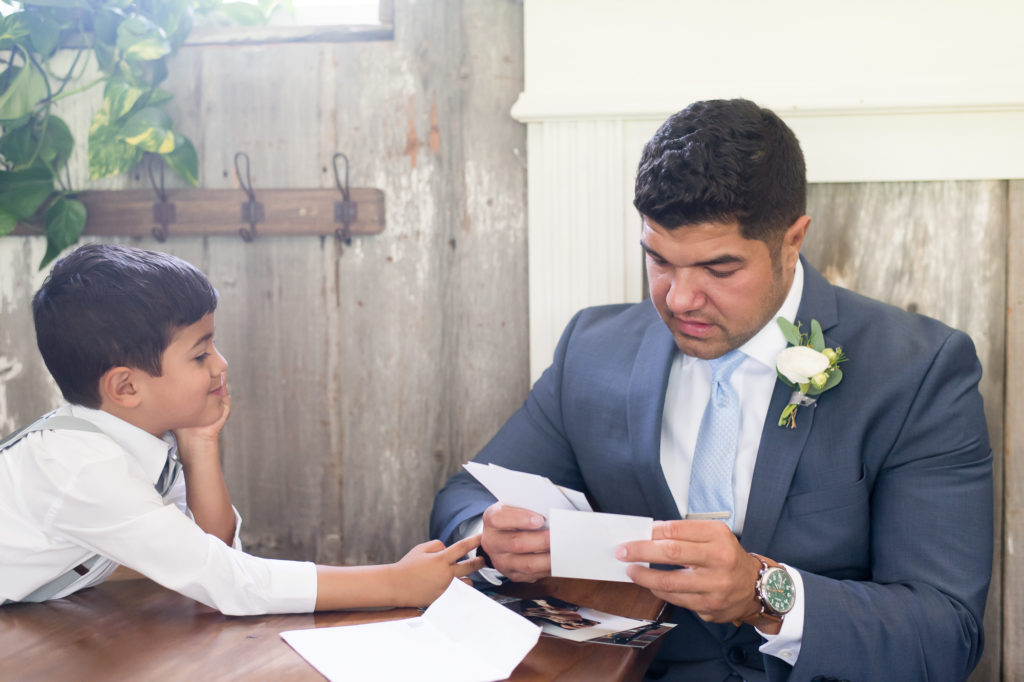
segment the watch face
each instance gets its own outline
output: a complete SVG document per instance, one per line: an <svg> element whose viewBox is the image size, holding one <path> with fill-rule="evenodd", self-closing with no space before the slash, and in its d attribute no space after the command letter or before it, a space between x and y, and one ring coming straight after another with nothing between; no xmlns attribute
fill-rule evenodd
<svg viewBox="0 0 1024 682"><path fill-rule="evenodd" d="M792 609L795 599L795 594L791 577L783 568L771 567L765 572L761 582L761 594L767 606L777 613L782 614L788 613Z"/></svg>

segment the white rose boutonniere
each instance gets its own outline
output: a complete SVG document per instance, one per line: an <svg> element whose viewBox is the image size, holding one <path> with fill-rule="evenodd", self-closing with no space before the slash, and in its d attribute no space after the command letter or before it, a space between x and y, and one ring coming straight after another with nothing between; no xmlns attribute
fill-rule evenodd
<svg viewBox="0 0 1024 682"><path fill-rule="evenodd" d="M784 349L777 357L776 365L779 379L794 390L786 407L780 416L778 425L796 428L796 410L801 405L813 405L818 395L840 383L844 374L838 365L848 359L840 348L826 348L820 324L812 318L810 334L801 333L801 323L794 324L779 316L777 323L787 341L792 345Z"/></svg>

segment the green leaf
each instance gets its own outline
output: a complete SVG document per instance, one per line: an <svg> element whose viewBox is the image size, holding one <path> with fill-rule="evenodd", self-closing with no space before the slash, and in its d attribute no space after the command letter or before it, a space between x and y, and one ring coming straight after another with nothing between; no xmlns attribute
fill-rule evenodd
<svg viewBox="0 0 1024 682"><path fill-rule="evenodd" d="M17 74L6 91L0 94L0 121L10 121L18 119L32 112L36 105L47 96L46 82L43 74L33 65L30 63L24 67L20 67Z"/></svg>
<svg viewBox="0 0 1024 682"><path fill-rule="evenodd" d="M90 180L118 174L129 170L137 161L142 152L118 138L116 128L109 126L92 127L88 137L88 154L89 174Z"/></svg>
<svg viewBox="0 0 1024 682"><path fill-rule="evenodd" d="M801 345L801 335L798 328L791 322L780 316L776 321L786 341L792 345Z"/></svg>
<svg viewBox="0 0 1024 682"><path fill-rule="evenodd" d="M99 69L106 74L114 70L116 63L116 48L98 41L93 44L93 50L96 57Z"/></svg>
<svg viewBox="0 0 1024 682"><path fill-rule="evenodd" d="M8 234L14 230L18 223L18 218L13 214L0 208L0 237Z"/></svg>
<svg viewBox="0 0 1024 682"><path fill-rule="evenodd" d="M812 319L811 323L810 344L813 349L819 352L823 351L825 347L825 344L820 323L816 319Z"/></svg>
<svg viewBox="0 0 1024 682"><path fill-rule="evenodd" d="M74 140L68 127L60 118L52 115L41 121L30 119L26 124L9 130L0 140L0 155L12 170L22 170L37 164L46 163L54 170L61 168L69 157L73 148Z"/></svg>
<svg viewBox="0 0 1024 682"><path fill-rule="evenodd" d="M88 144L89 180L111 176L129 171L141 158L143 151L116 137L111 128L103 128L90 132Z"/></svg>
<svg viewBox="0 0 1024 682"><path fill-rule="evenodd" d="M94 125L99 120L102 125L112 125L130 113L147 92L143 89L132 85L120 79L115 79L110 80L105 90L103 103L92 120ZM106 117L101 119L101 113Z"/></svg>
<svg viewBox="0 0 1024 682"><path fill-rule="evenodd" d="M118 136L126 142L142 150L162 154L169 154L175 149L175 133L171 130L172 122L166 112L159 108L153 107L146 107L136 112L129 117L121 128Z"/></svg>
<svg viewBox="0 0 1024 682"><path fill-rule="evenodd" d="M111 6L107 6L95 10L92 17L93 33L94 40L110 50L116 47L118 36L118 27L127 17L122 10Z"/></svg>
<svg viewBox="0 0 1024 682"><path fill-rule="evenodd" d="M53 178L47 169L40 167L34 167L25 170L15 171L0 171L0 208L23 220L32 217L43 203L53 192Z"/></svg>
<svg viewBox="0 0 1024 682"><path fill-rule="evenodd" d="M38 53L48 59L56 50L60 43L61 26L47 15L37 12L29 12L26 21L30 34L32 45Z"/></svg>
<svg viewBox="0 0 1024 682"><path fill-rule="evenodd" d="M34 123L31 119L21 126L8 128L6 133L0 139L0 155L12 170L21 170L30 165L34 159L36 148L36 140L33 129Z"/></svg>
<svg viewBox="0 0 1024 682"><path fill-rule="evenodd" d="M27 20L27 12L22 11L11 14L5 17L0 17L0 49L8 50L12 48L15 44L24 45L24 39L30 36L30 32Z"/></svg>
<svg viewBox="0 0 1024 682"><path fill-rule="evenodd" d="M60 197L51 204L46 213L46 224L47 250L39 267L41 269L60 254L63 250L77 241L83 232L87 216L85 205L79 201L64 197Z"/></svg>
<svg viewBox="0 0 1024 682"><path fill-rule="evenodd" d="M175 147L173 152L163 155L165 162L183 180L193 186L198 186L198 157L194 147L189 139L179 134L175 136Z"/></svg>
<svg viewBox="0 0 1024 682"><path fill-rule="evenodd" d="M126 59L147 61L158 59L167 55L172 51L165 32L157 25L141 15L136 15L128 18L119 25L117 31L117 46Z"/></svg>
<svg viewBox="0 0 1024 682"><path fill-rule="evenodd" d="M161 88L156 88L150 95L146 103L147 106L159 106L173 100L173 94Z"/></svg>
<svg viewBox="0 0 1024 682"><path fill-rule="evenodd" d="M54 169L58 170L64 166L69 158L74 147L74 138L67 124L61 118L51 114L47 119L45 130L39 150L40 157L51 165Z"/></svg>

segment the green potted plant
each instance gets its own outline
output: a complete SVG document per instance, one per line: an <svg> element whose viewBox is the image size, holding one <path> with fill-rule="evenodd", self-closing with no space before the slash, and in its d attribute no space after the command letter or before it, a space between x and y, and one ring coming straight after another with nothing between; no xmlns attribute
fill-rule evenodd
<svg viewBox="0 0 1024 682"><path fill-rule="evenodd" d="M86 209L72 188L66 165L76 142L70 128L52 109L57 102L91 87L103 87L103 99L93 116L87 137L89 180L128 172L146 155L158 155L185 183L198 184L198 158L193 144L177 130L164 107L173 95L159 87L167 76L167 60L183 45L197 17L248 24L263 23L272 11L291 2L260 0L257 5L213 0L0 0L0 69L0 237L10 233L20 223L45 235L48 244L40 269L80 237L86 222ZM73 50L70 67L55 71L55 55L62 50ZM93 59L100 76L87 83L80 82L87 61Z"/></svg>

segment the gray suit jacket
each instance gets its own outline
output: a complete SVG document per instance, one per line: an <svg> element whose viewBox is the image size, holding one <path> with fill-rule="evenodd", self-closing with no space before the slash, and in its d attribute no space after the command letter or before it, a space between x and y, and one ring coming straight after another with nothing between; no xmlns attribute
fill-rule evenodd
<svg viewBox="0 0 1024 682"><path fill-rule="evenodd" d="M981 369L970 337L934 320L874 301L830 284L805 262L805 284L798 317L806 329L813 317L821 323L828 347L842 346L847 355L842 383L822 395L814 406L798 409L795 430L776 426L791 390L779 381L773 394L757 457L741 545L798 569L804 581L805 621L801 654L794 668L756 649L763 641L753 628L704 623L688 610L676 609L677 622L649 674L652 679L720 680L734 672L746 679L963 680L978 661L982 648L982 617L991 571L993 540L992 458L978 385ZM659 462L661 419L670 364L676 349L670 333L649 302L584 309L568 324L551 365L537 382L523 405L475 459L547 476L559 484L586 491L599 511L680 519ZM495 500L466 473L454 475L436 497L431 523L431 535L447 541L459 523L480 513Z"/></svg>

